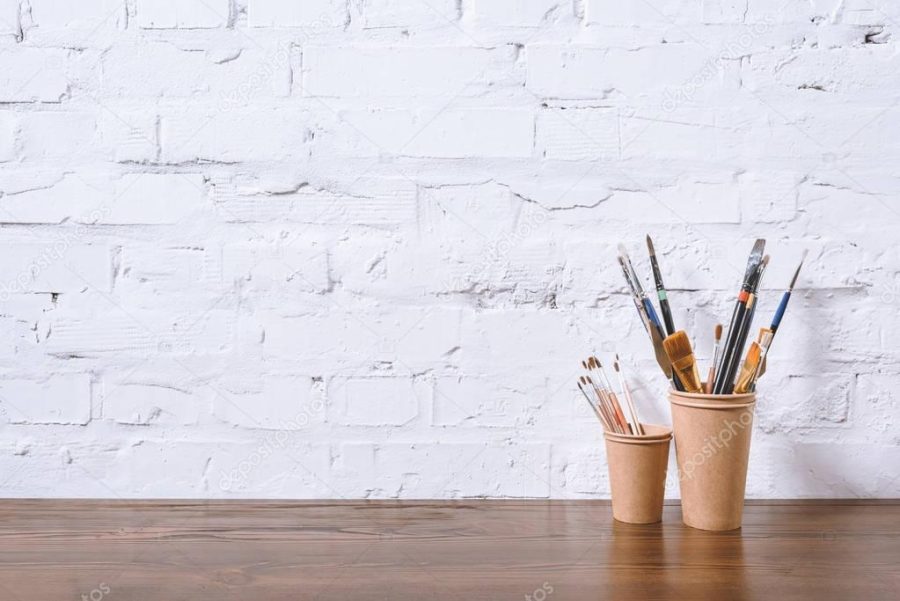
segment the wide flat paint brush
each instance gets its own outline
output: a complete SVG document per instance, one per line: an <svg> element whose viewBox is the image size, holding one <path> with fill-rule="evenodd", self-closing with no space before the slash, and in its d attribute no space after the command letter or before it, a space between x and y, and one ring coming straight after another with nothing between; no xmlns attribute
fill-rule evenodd
<svg viewBox="0 0 900 601"><path fill-rule="evenodd" d="M698 393L702 392L702 386L697 365L688 336L685 331L678 331L665 339L663 343L672 365L674 373L679 377L687 392Z"/></svg>

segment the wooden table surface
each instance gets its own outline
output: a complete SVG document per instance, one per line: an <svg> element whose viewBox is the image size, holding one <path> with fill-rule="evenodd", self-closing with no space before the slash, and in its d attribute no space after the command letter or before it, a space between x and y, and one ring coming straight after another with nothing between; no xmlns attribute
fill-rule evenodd
<svg viewBox="0 0 900 601"><path fill-rule="evenodd" d="M15 601L82 599L115 601L190 600L373 600L581 600L658 599L699 600L806 599L867 600L900 598L900 504L892 502L753 504L746 508L743 530L712 534L682 526L678 505L667 505L662 525L636 526L613 522L608 504L582 501L360 502L70 501L0 500L0 600Z"/></svg>

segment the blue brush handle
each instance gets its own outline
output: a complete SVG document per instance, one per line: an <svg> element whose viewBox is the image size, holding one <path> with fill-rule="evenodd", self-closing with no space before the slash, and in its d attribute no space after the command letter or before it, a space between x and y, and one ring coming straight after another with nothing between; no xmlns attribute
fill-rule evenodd
<svg viewBox="0 0 900 601"><path fill-rule="evenodd" d="M770 329L772 330L773 334L777 331L786 309L789 300L791 296L791 292L785 292L782 298L774 316L772 322Z"/></svg>
<svg viewBox="0 0 900 601"><path fill-rule="evenodd" d="M644 298L643 302L649 318L653 325L660 329L661 323L657 314L651 302L648 298Z"/></svg>

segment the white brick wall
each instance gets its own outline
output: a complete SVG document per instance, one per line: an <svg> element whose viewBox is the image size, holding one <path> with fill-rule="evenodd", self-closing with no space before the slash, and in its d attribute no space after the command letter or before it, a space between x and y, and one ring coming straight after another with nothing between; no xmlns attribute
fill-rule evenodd
<svg viewBox="0 0 900 601"><path fill-rule="evenodd" d="M622 355L646 419L669 422L664 388L615 264L615 244L625 240L648 276L641 239L650 232L660 250L677 322L693 334L705 362L713 323L727 320L746 252L757 235L768 238L772 258L759 315L767 320L803 248L811 254L762 381L748 488L750 497L900 496L900 396L900 256L895 243L899 224L897 8L883 0L667 0L656 2L521 0L311 0L0 0L0 332L0 496L239 497L604 497L609 494L601 431L573 386L579 359L591 352Z"/></svg>

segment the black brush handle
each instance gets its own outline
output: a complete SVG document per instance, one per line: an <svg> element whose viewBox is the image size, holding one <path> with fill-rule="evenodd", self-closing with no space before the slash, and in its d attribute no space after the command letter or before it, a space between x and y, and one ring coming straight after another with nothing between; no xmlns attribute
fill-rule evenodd
<svg viewBox="0 0 900 601"><path fill-rule="evenodd" d="M744 350L755 312L757 303L754 297L754 302L751 308L745 313L736 345L735 359L733 363L733 374L729 379L725 389L725 394L732 394L734 386L734 377L740 364L740 360L744 354Z"/></svg>
<svg viewBox="0 0 900 601"><path fill-rule="evenodd" d="M720 363L717 369L715 384L713 390L713 394L722 394L726 386L727 378L726 373L733 359L732 355L734 346L739 334L739 329L743 314L746 308L745 301L740 300L744 295L742 294L735 307L729 328Z"/></svg>
<svg viewBox="0 0 900 601"><path fill-rule="evenodd" d="M657 291L660 308L663 318L667 335L671 335L676 331L675 328L670 306L667 297L667 292L664 285L658 263L655 254L651 254L650 257L651 266Z"/></svg>

